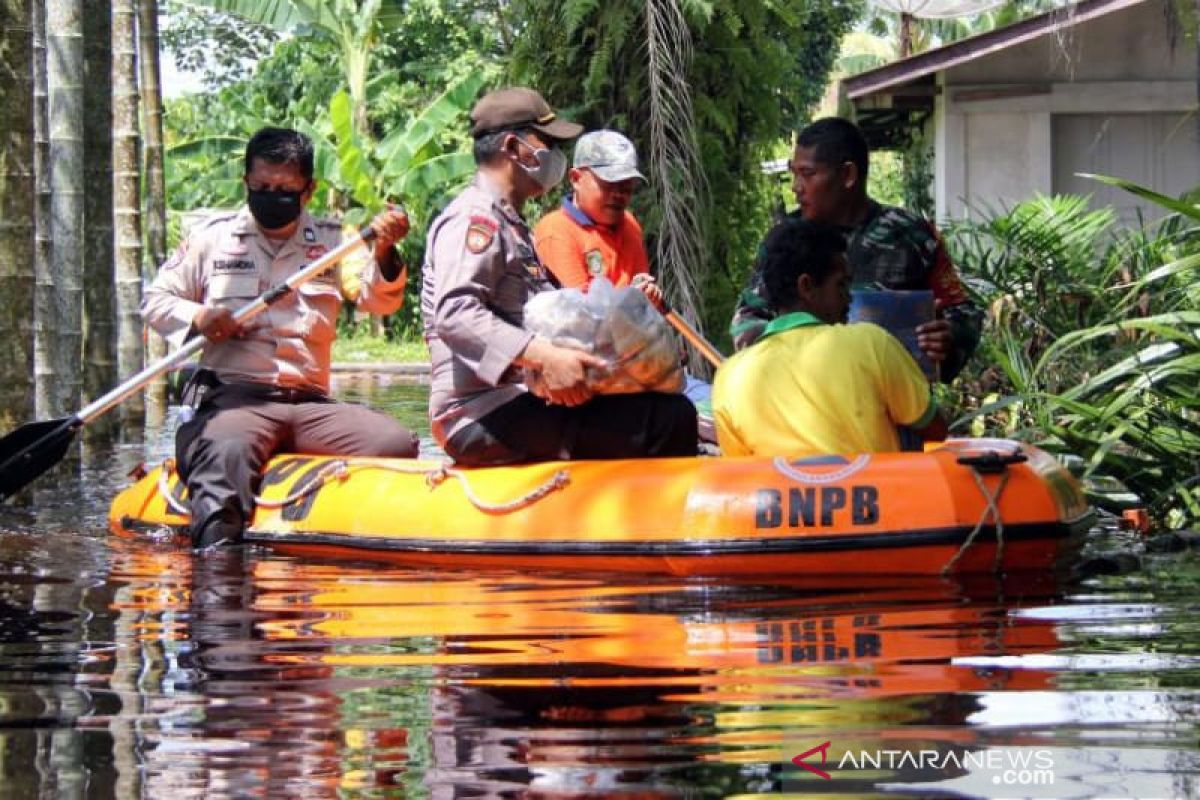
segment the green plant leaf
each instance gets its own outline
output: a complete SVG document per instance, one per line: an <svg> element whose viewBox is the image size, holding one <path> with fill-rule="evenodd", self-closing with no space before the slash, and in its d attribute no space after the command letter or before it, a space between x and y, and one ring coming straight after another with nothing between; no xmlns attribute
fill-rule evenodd
<svg viewBox="0 0 1200 800"><path fill-rule="evenodd" d="M399 185L401 195L405 197L430 195L452 183L472 174L475 169L474 156L464 153L452 153L429 159L417 165L405 174Z"/></svg>
<svg viewBox="0 0 1200 800"><path fill-rule="evenodd" d="M1181 214L1196 220L1200 220L1200 207L1159 193L1124 179L1108 176L1086 173L1076 173L1081 177L1087 178L1119 188L1150 201L1162 207Z"/></svg>
<svg viewBox="0 0 1200 800"><path fill-rule="evenodd" d="M462 77L434 100L398 135L390 136L381 149L383 162L382 173L385 179L394 179L402 176L413 167L414 158L418 152L458 120L471 106L485 80L482 72L473 72Z"/></svg>
<svg viewBox="0 0 1200 800"><path fill-rule="evenodd" d="M369 209L377 209L383 206L383 199L375 187L376 173L361 145L353 123L352 105L348 92L338 91L330 102L329 117L332 124L337 150L340 176L349 195L359 204Z"/></svg>

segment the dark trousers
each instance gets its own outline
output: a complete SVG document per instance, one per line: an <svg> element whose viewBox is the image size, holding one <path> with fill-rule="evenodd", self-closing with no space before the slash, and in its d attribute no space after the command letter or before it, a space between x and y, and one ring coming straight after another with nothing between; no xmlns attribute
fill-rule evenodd
<svg viewBox="0 0 1200 800"><path fill-rule="evenodd" d="M525 393L453 435L443 448L458 463L470 466L494 465L553 460L608 459L693 456L697 455L697 420L695 406L683 395L651 393L600 395L577 407L550 405L537 396Z"/></svg>
<svg viewBox="0 0 1200 800"><path fill-rule="evenodd" d="M176 438L176 463L189 491L193 545L204 547L224 539L237 539L252 512L261 469L275 452L293 452L318 455L410 457L417 455L417 438L390 415L363 406L338 402L317 394L238 384L224 384L209 390L196 416L179 428Z"/></svg>

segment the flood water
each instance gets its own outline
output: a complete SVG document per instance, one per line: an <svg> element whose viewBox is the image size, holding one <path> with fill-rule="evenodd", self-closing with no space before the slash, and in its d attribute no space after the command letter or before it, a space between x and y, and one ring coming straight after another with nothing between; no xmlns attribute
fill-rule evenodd
<svg viewBox="0 0 1200 800"><path fill-rule="evenodd" d="M1090 577L1023 575L965 580L858 578L723 580L545 573L420 571L362 562L291 558L258 547L195 555L167 544L110 539L103 524L108 503L134 464L168 454L170 433L151 432L144 443L88 451L80 469L45 476L26 505L0 507L0 797L212 798L216 797L637 798L830 796L855 797L1194 797L1200 794L1197 713L1200 696L1200 561L1194 551L1147 556L1124 574ZM424 431L424 388L342 379L341 394L368 398ZM1105 552L1138 552L1134 536L1098 531ZM790 763L809 750L804 761L829 778Z"/></svg>

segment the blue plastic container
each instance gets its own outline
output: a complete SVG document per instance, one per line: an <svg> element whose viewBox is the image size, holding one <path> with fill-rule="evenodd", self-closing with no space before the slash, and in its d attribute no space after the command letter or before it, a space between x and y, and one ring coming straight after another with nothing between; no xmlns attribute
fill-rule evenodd
<svg viewBox="0 0 1200 800"><path fill-rule="evenodd" d="M867 288L854 288L851 293L850 322L871 322L885 328L904 344L930 381L936 378L936 366L918 349L916 327L935 318L935 306L933 292L928 290L910 291L901 291Z"/></svg>

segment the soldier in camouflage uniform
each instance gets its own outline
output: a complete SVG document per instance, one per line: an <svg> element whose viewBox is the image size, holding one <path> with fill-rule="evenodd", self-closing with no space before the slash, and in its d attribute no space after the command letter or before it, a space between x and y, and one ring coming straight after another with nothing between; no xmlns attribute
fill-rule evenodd
<svg viewBox="0 0 1200 800"><path fill-rule="evenodd" d="M855 283L897 290L932 290L939 318L917 328L919 348L937 365L942 381L949 381L961 370L978 343L983 317L979 309L971 303L935 227L928 220L899 208L881 205L866 194L868 152L865 140L856 125L838 117L818 120L800 132L790 166L794 178L793 187L800 209L791 215L842 227L847 233L847 254ZM730 328L735 347L740 350L755 342L774 315L766 300L760 271L757 266L741 296Z"/></svg>

